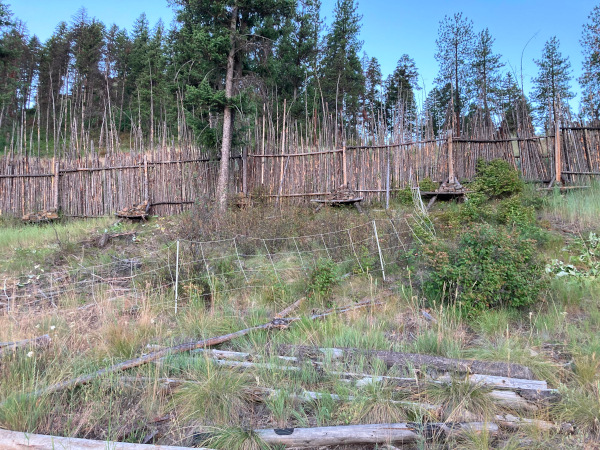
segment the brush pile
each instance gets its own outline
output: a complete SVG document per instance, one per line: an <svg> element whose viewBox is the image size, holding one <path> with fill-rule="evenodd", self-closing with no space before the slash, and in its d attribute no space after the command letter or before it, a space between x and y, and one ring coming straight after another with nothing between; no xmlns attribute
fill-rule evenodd
<svg viewBox="0 0 600 450"><path fill-rule="evenodd" d="M148 213L151 206L151 203L147 200L141 203L119 210L115 215L118 217L134 219L145 219L148 217Z"/></svg>
<svg viewBox="0 0 600 450"><path fill-rule="evenodd" d="M50 222L58 219L59 217L57 212L55 208L50 208L47 210L43 210L33 213L26 214L22 216L22 221L27 223L31 223Z"/></svg>

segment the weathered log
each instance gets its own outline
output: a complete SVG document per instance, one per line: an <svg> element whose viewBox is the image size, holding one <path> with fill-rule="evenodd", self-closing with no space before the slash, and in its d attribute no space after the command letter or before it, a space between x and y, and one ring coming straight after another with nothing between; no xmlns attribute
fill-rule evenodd
<svg viewBox="0 0 600 450"><path fill-rule="evenodd" d="M405 353L377 350L366 350L354 348L340 348L348 359L359 356L381 359L389 367L395 366L402 367L429 367L441 371L489 375L501 377L512 377L530 380L534 379L533 372L527 367L520 364L501 362L459 359L454 359L430 355ZM281 345L280 350L284 352L298 355L313 354L319 350L313 347L303 346Z"/></svg>
<svg viewBox="0 0 600 450"><path fill-rule="evenodd" d="M83 439L18 432L0 429L0 447L4 450L45 449L78 450L104 450L108 449L113 450L189 450L190 447L154 445L129 443ZM210 450L205 447L203 450Z"/></svg>
<svg viewBox="0 0 600 450"><path fill-rule="evenodd" d="M525 427L531 427L546 431L560 431L561 427L554 423L537 419L531 419L518 417L510 414L503 415L496 415L494 420L499 426L513 430Z"/></svg>
<svg viewBox="0 0 600 450"><path fill-rule="evenodd" d="M528 380L506 377L500 377L477 374L471 374L465 379L479 385L491 387L498 391L505 390L515 391L517 395L507 394L503 396L500 392L494 397L500 402L517 409L530 409L526 402L538 403L543 402L552 402L561 398L557 390L547 388L547 382L538 380ZM335 371L329 371L330 374L344 378L358 379L355 385L360 386L376 382L387 381L401 388L418 388L427 383L449 383L452 378L448 375L432 379L419 380L415 378L382 376ZM252 362L257 360L261 360L263 356L242 352L236 352L212 349L199 349L193 351L205 353L216 359ZM332 359L340 359L343 355L342 349L320 348L320 352L328 355ZM285 362L294 363L302 363L300 358L287 356L278 356L277 358ZM319 361L311 361L313 365L322 366ZM268 365L274 369L281 366ZM293 367L285 370L298 370Z"/></svg>
<svg viewBox="0 0 600 450"><path fill-rule="evenodd" d="M486 433L492 436L498 434L498 426L494 423L473 422L471 423L433 423L424 425L413 423L401 423L323 427L311 428L259 429L253 432L266 443L270 445L283 445L287 447L302 448L324 446L356 444L405 443L415 442L424 438L438 438L459 437L464 434L479 433Z"/></svg>
<svg viewBox="0 0 600 450"><path fill-rule="evenodd" d="M189 342L155 351L138 358L131 359L97 371L93 373L57 383L48 387L32 392L29 396L36 397L42 395L46 395L63 390L86 384L101 376L137 367L160 359L166 356L187 352L192 350L214 346L259 330L284 329L294 322L300 320L300 318L279 318L265 324L241 330L225 335L202 340ZM375 302L368 300L356 304L328 311L324 313L311 315L310 319L315 320L332 314L349 312L356 309L380 304L382 302Z"/></svg>
<svg viewBox="0 0 600 450"><path fill-rule="evenodd" d="M22 347L31 346L35 347L44 346L49 344L51 340L50 336L46 334L42 336L31 339L24 340L12 342L8 342L0 343L0 356L4 355L4 354L15 350Z"/></svg>

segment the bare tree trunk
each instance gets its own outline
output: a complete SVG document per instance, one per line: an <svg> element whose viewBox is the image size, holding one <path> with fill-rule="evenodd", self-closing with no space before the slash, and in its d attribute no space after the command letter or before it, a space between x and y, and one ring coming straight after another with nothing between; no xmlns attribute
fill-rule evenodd
<svg viewBox="0 0 600 450"><path fill-rule="evenodd" d="M233 87L234 67L236 46L235 45L235 32L237 27L238 11L237 6L234 6L231 13L230 32L230 49L227 62L227 70L225 84L225 93L226 103L224 108L223 129L220 169L216 193L216 197L219 211L225 211L227 204L227 200L229 172L229 161L231 150L233 131L233 112L229 101L233 96Z"/></svg>

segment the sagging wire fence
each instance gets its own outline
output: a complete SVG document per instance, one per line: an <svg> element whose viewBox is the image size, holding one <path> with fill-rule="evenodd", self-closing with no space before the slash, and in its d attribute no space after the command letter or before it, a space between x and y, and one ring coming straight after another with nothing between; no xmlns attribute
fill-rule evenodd
<svg viewBox="0 0 600 450"><path fill-rule="evenodd" d="M135 304L151 298L152 303L174 308L175 312L183 304L210 307L220 299L255 295L277 297L291 285L307 281L321 260L332 261L343 278L353 274L367 274L384 279L388 270L398 265L416 235L414 229L421 226L423 218L415 214L407 218L377 219L340 230L308 235L265 238L240 235L218 240L198 240L182 239L149 252L125 255L112 255L107 263L87 266L76 262L61 270L46 272L38 267L25 275L0 281L0 310L7 314L16 314L37 309L70 307L85 308L103 301L126 299Z"/></svg>

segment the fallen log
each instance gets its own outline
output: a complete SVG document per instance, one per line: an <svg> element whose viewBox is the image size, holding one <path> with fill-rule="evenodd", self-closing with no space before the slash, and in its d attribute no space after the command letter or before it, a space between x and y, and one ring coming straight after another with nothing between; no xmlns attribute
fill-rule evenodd
<svg viewBox="0 0 600 450"><path fill-rule="evenodd" d="M283 445L287 447L301 448L353 444L409 443L416 442L424 438L440 438L459 437L466 434L479 433L486 433L491 436L498 434L498 426L494 423L473 422L469 423L432 423L428 424L402 423L340 426L308 428L262 429L254 430L255 434L268 445Z"/></svg>
<svg viewBox="0 0 600 450"><path fill-rule="evenodd" d="M41 395L48 395L65 389L69 389L78 386L87 384L99 377L137 367L160 359L170 355L188 352L192 350L214 346L248 334L254 331L262 330L281 329L285 329L289 327L291 323L300 320L300 318L278 318L264 324L252 327L221 336L206 339L198 341L193 341L155 351L134 359L128 360L83 376L57 383L48 387L33 392L27 395L30 397L37 397ZM309 317L313 320L337 313L343 313L360 308L381 304L381 302L365 301L356 304L344 307L321 314L315 314ZM0 406L4 405L3 401Z"/></svg>
<svg viewBox="0 0 600 450"><path fill-rule="evenodd" d="M49 344L51 340L50 336L46 334L42 336L31 339L24 340L12 342L6 342L0 343L0 356L4 355L4 354L15 350L18 348L29 346L36 347L44 346Z"/></svg>
<svg viewBox="0 0 600 450"><path fill-rule="evenodd" d="M527 367L520 364L501 362L458 359L454 359L437 356L377 350L366 350L355 348L339 348L338 351L342 351L347 359L359 356L381 359L388 367L394 366L407 368L414 367L428 367L444 372L448 371L469 374L477 374L533 380L534 376L532 371ZM314 347L305 346L279 345L280 352L296 355L300 357L304 355L313 355L321 350Z"/></svg>
<svg viewBox="0 0 600 450"><path fill-rule="evenodd" d="M479 385L493 388L497 390L512 390L518 393L521 398L532 402L551 401L561 397L555 389L548 389L546 381L534 380L528 380L506 377L500 377L476 374L466 376L465 380ZM364 385L385 380L403 388L418 388L427 383L447 384L452 381L452 376L446 375L433 379L426 378L422 380L411 378L380 376L334 371L329 371L330 374L346 378L361 378L356 385ZM211 349L196 349L193 353L203 353L217 359L252 362L263 359L264 356L241 352ZM320 348L321 352L330 355L330 359L340 359L338 349ZM297 357L283 356L278 355L277 358L285 362L299 364L303 361ZM312 365L323 366L322 362L310 360ZM503 399L506 397L498 396Z"/></svg>
<svg viewBox="0 0 600 450"><path fill-rule="evenodd" d="M513 410L524 411L535 411L539 409L537 405L528 401L515 392L500 390L493 390L486 394L495 402L499 405ZM229 360L213 359L213 362L218 365L234 368L245 369L262 369L278 371L288 371L297 372L301 370L301 367L290 365L287 366L268 363L260 363L245 361ZM355 383L355 387L359 387L378 382L387 381L403 389L406 387L405 383L407 379L385 376L364 376L364 374L359 374L344 372L328 371L329 375L339 376L342 378L349 378L358 379ZM432 409L436 409L435 405L431 405ZM425 383L420 386L424 387Z"/></svg>
<svg viewBox="0 0 600 450"><path fill-rule="evenodd" d="M4 450L47 449L78 450L104 450L108 449L113 450L189 450L189 447L141 444L94 440L75 438L55 436L35 434L5 430L0 429L0 448ZM206 447L199 450L211 450Z"/></svg>

